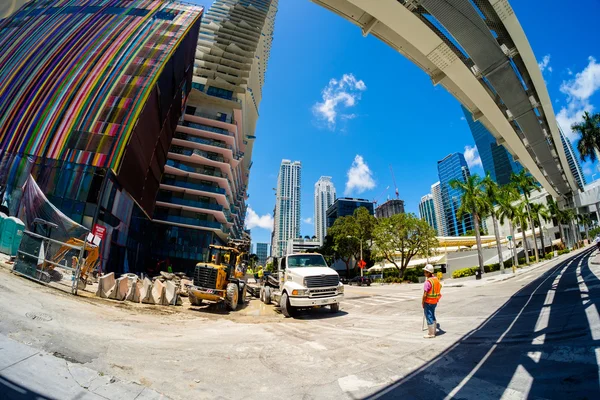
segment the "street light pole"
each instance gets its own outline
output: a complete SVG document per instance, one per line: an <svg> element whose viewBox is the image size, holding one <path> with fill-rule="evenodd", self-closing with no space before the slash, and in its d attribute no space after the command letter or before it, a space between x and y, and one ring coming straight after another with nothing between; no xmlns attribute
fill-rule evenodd
<svg viewBox="0 0 600 400"><path fill-rule="evenodd" d="M362 239L360 242L360 257L361 263L363 259L362 244ZM360 268L361 272L361 277L363 277L364 267L362 267Z"/></svg>

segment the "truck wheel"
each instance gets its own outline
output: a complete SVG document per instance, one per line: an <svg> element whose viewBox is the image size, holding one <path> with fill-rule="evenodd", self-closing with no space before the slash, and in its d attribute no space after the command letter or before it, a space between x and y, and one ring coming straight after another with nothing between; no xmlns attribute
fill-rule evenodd
<svg viewBox="0 0 600 400"><path fill-rule="evenodd" d="M226 297L225 302L228 310L234 311L237 309L239 300L239 288L237 284L235 283L230 283L227 285L226 292Z"/></svg>
<svg viewBox="0 0 600 400"><path fill-rule="evenodd" d="M330 309L331 313L338 313L339 311L339 303L335 303L330 305Z"/></svg>
<svg viewBox="0 0 600 400"><path fill-rule="evenodd" d="M280 309L283 315L287 318L292 317L294 313L293 307L290 305L288 295L289 294L285 293L281 296L280 305Z"/></svg>
<svg viewBox="0 0 600 400"><path fill-rule="evenodd" d="M272 299L271 298L271 289L269 286L265 286L264 289L264 303L266 304L270 304Z"/></svg>

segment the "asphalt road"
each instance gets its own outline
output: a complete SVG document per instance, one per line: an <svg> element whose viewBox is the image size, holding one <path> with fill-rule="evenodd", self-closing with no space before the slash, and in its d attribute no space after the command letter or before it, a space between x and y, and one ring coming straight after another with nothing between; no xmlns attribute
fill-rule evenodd
<svg viewBox="0 0 600 400"><path fill-rule="evenodd" d="M496 399L509 398L600 399L598 367L600 327L597 304L600 300L600 265L588 264L588 254L580 253L548 264L510 279L479 286L466 282L463 287L444 288L437 319L445 333L432 340L422 339L421 285L396 285L347 288L341 313L331 314L326 309L302 313L297 319L284 319L275 308L253 300L237 313L224 313L206 308L160 307L74 297L20 278L0 269L0 340L0 359L10 357L12 340L46 357L57 357L50 364L95 371L101 376L110 376L139 391L140 386L175 399L294 399L421 398L425 399L464 398ZM12 385L51 398L65 398L56 392L62 381L48 382L47 374L33 373L23 378L23 363L37 360L32 357L3 366L0 362L0 393L19 393L6 391ZM101 397L134 400L136 395L105 390ZM84 394L91 390L74 377Z"/></svg>

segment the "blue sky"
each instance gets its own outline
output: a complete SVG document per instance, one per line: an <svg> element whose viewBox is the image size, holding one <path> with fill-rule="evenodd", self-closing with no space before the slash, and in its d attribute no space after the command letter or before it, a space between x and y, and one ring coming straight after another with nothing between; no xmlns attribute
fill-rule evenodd
<svg viewBox="0 0 600 400"><path fill-rule="evenodd" d="M253 242L270 242L271 221L275 198L273 191L281 158L302 161L302 218L302 235L313 235L313 186L321 175L332 176L338 195L384 200L395 195L389 167L392 164L401 199L405 200L407 211L418 213L419 200L437 180L436 162L452 152L465 152L465 146L474 147L474 142L458 102L443 87L434 87L426 74L404 57L374 37L363 38L359 28L308 0L280 0L273 43L257 128L249 190L247 225L252 229ZM564 6L564 1L553 0L534 7L529 0L512 0L512 5L527 35L538 61L544 64L543 72L556 113L567 127L579 111L600 109L600 26L598 19L600 4L597 0L578 0L576 9ZM584 168L589 182L597 166L585 164ZM325 95L330 101L317 112L314 108L324 101L324 90L329 89ZM474 165L470 172L484 174L479 165ZM347 174L351 167L353 172L351 180Z"/></svg>

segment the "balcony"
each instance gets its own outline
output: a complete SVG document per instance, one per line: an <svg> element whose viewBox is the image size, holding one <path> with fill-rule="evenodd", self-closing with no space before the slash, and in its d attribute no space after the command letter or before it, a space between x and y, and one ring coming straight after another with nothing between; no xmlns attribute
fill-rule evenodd
<svg viewBox="0 0 600 400"><path fill-rule="evenodd" d="M167 178L161 182L161 184L196 190L201 191L214 193L224 195L226 195L226 190L219 187L212 186L196 183L173 179Z"/></svg>
<svg viewBox="0 0 600 400"><path fill-rule="evenodd" d="M192 167L176 161L172 160L167 160L167 165L176 168L189 172L197 173L220 178L228 179L228 174L223 173L218 170L212 170L201 167ZM191 156L191 151L190 154ZM177 153L180 154L182 153Z"/></svg>
<svg viewBox="0 0 600 400"><path fill-rule="evenodd" d="M155 215L153 219L156 220L176 223L186 225L216 229L223 231L225 233L229 233L229 228L224 227L221 223L214 221L201 220L196 218L184 217L166 214L159 214L161 213Z"/></svg>
<svg viewBox="0 0 600 400"><path fill-rule="evenodd" d="M192 122L185 120L182 125L186 127L207 131L224 135L230 136L234 137L234 134L225 129L220 128L202 124ZM196 113L195 116L207 118L222 122L232 123L231 117L224 119L227 121L222 121L223 118L219 119L215 116L204 115L201 113ZM226 120L229 119L229 121Z"/></svg>
<svg viewBox="0 0 600 400"><path fill-rule="evenodd" d="M212 146L231 150L233 147L225 143L214 140L197 137L193 135L189 135L181 132L175 132L174 138L188 141L200 144L208 145Z"/></svg>
<svg viewBox="0 0 600 400"><path fill-rule="evenodd" d="M202 209L214 210L219 211L223 211L224 207L219 204L215 204L211 203L194 200L185 199L177 197L164 195L157 196L157 201L174 204L197 208Z"/></svg>
<svg viewBox="0 0 600 400"><path fill-rule="evenodd" d="M230 160L223 157L219 155L214 155L202 150L196 149L194 149L192 153L195 155L219 162L229 164ZM184 154L187 155L189 154Z"/></svg>

